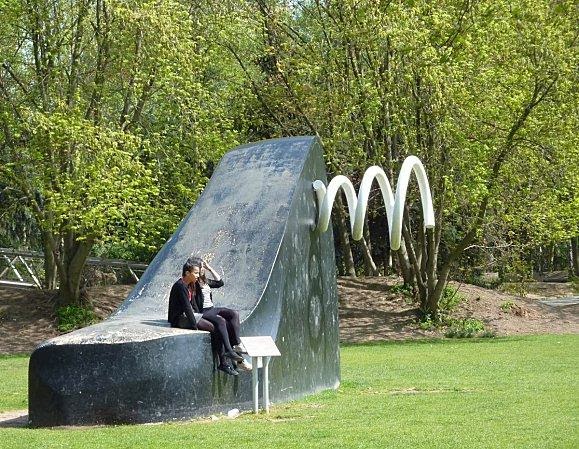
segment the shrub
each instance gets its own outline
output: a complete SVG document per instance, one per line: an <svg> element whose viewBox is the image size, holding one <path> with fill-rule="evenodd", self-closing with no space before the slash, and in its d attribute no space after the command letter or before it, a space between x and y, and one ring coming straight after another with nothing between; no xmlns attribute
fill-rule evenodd
<svg viewBox="0 0 579 449"><path fill-rule="evenodd" d="M465 298L462 295L458 294L458 289L455 289L449 286L445 286L441 297L439 301L439 310L443 312L451 312L456 309L457 305L464 301Z"/></svg>
<svg viewBox="0 0 579 449"><path fill-rule="evenodd" d="M433 319L431 315L427 314L419 321L419 325L420 329L425 330L435 330L440 324L440 323Z"/></svg>
<svg viewBox="0 0 579 449"><path fill-rule="evenodd" d="M470 318L466 318L459 320L453 320L445 334L446 337L451 338L470 338L478 336L488 336L484 324L481 320Z"/></svg>
<svg viewBox="0 0 579 449"><path fill-rule="evenodd" d="M509 313L515 304L511 301L505 301L507 302L503 302L500 307L503 312L508 313Z"/></svg>
<svg viewBox="0 0 579 449"><path fill-rule="evenodd" d="M505 283L501 285L500 290L506 293L512 294L517 296L524 297L528 294L528 284L522 280L521 282Z"/></svg>
<svg viewBox="0 0 579 449"><path fill-rule="evenodd" d="M67 332L87 326L98 321L98 318L93 311L94 310L75 305L68 305L57 309L58 325L57 327L60 332Z"/></svg>
<svg viewBox="0 0 579 449"><path fill-rule="evenodd" d="M474 285L482 287L488 289L496 289L500 286L502 282L497 273L470 273L462 278L465 282Z"/></svg>
<svg viewBox="0 0 579 449"><path fill-rule="evenodd" d="M405 284L397 284L393 286L392 286L390 290L392 294L400 294L404 296L409 298L413 297L413 290L411 285Z"/></svg>
<svg viewBox="0 0 579 449"><path fill-rule="evenodd" d="M485 328L484 332L479 336L482 338L492 338L496 337L496 332L493 330L487 329Z"/></svg>

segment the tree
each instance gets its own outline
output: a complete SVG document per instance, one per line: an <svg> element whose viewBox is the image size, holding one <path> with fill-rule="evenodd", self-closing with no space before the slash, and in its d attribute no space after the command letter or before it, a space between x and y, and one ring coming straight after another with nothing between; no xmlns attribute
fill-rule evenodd
<svg viewBox="0 0 579 449"><path fill-rule="evenodd" d="M548 165L554 167L577 166L576 153L567 158L570 146L561 142L572 135L572 124L562 112L573 105L573 47L576 39L569 5L529 1L481 3L450 0L434 5L430 2L302 2L258 1L250 33L261 40L245 46L242 39L234 49L275 133L308 133L321 136L330 173L341 173L356 181L368 165L381 164L392 179L406 155L415 153L426 164L436 204L437 229L426 232L422 229L415 195L411 195L404 223L404 245L397 255L398 267L406 282L415 287L423 313L436 315L441 294L455 264L467 250L477 244L489 222L503 219L500 203L508 186L519 186L522 177L532 174L533 189L540 187L538 167ZM519 213L548 207L554 217L563 201L525 203L517 196ZM557 182L567 192L573 186L572 175ZM515 171L522 161L535 167L530 171ZM373 220L385 214L378 203L372 212ZM345 228L340 212L336 219ZM347 254L346 244L342 243L342 252ZM361 253L367 255L368 244Z"/></svg>
<svg viewBox="0 0 579 449"><path fill-rule="evenodd" d="M154 250L177 224L201 190L211 170L210 163L237 141L233 114L226 115L227 105L221 103L234 89L219 87L220 66L209 61L214 55L213 45L208 46L203 22L193 9L176 1L148 1L86 0L75 2L32 0L24 1L6 0L2 3L4 20L0 30L2 70L0 74L0 143L1 153L0 182L20 194L25 207L32 211L42 234L48 282L52 273L58 274L61 304L79 301L80 276L87 257L96 242L101 246L114 242Z"/></svg>

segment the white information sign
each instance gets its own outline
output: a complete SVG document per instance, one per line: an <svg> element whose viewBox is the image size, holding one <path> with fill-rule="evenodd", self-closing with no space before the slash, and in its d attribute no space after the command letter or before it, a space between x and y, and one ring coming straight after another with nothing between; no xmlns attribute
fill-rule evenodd
<svg viewBox="0 0 579 449"><path fill-rule="evenodd" d="M251 337L239 337L244 346L248 354L252 359L253 372L252 373L252 387L254 412L258 414L258 392L259 386L258 371L258 367L263 367L263 400L266 413L269 413L269 376L268 372L270 357L275 356L282 356L271 336L253 336Z"/></svg>
<svg viewBox="0 0 579 449"><path fill-rule="evenodd" d="M239 337L245 347L249 356L254 357L277 356L282 356L271 336L254 336L250 337Z"/></svg>

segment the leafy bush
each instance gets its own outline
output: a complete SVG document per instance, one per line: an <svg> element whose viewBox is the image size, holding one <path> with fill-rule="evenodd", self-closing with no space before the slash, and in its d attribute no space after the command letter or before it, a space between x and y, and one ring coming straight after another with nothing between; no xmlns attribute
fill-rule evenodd
<svg viewBox="0 0 579 449"><path fill-rule="evenodd" d="M427 314L419 321L419 325L420 329L425 330L436 330L441 324L439 320L433 319L431 315Z"/></svg>
<svg viewBox="0 0 579 449"><path fill-rule="evenodd" d="M467 299L458 293L458 289L446 285L443 291L439 304L438 312L436 315L426 314L421 317L418 323L420 329L429 331L436 330L445 330L445 336L449 338L493 337L496 335L492 330L487 330L481 320L472 318L457 319L452 316L458 305Z"/></svg>
<svg viewBox="0 0 579 449"><path fill-rule="evenodd" d="M400 294L407 297L412 297L413 295L413 290L411 285L405 284L401 283L403 284L397 284L391 287L390 291L394 294Z"/></svg>
<svg viewBox="0 0 579 449"><path fill-rule="evenodd" d="M484 323L480 320L471 318L467 318L459 320L453 320L445 334L446 337L451 338L471 338L476 336L487 337L494 336L494 334L485 329Z"/></svg>
<svg viewBox="0 0 579 449"><path fill-rule="evenodd" d="M98 321L98 318L91 309L86 308L75 305L69 305L57 309L58 325L57 327L60 332L67 332L87 326Z"/></svg>
<svg viewBox="0 0 579 449"><path fill-rule="evenodd" d="M422 317L419 322L419 327L423 330L433 330L448 326L453 320L451 317L451 313L455 310L458 305L466 299L463 296L457 293L457 290L449 286L446 286L443 291L439 304L438 314L434 316L427 314Z"/></svg>
<svg viewBox="0 0 579 449"><path fill-rule="evenodd" d="M528 294L528 283L524 281L519 282L503 283L500 288L500 290L506 293L512 294L517 296L524 297Z"/></svg>
<svg viewBox="0 0 579 449"><path fill-rule="evenodd" d="M464 282L481 287L488 289L497 289L502 283L501 279L497 276L492 276L493 273L485 273L477 272L475 273L469 273L461 278Z"/></svg>
<svg viewBox="0 0 579 449"><path fill-rule="evenodd" d="M515 304L511 301L505 301L507 302L503 302L500 307L503 312L508 313L509 313Z"/></svg>
<svg viewBox="0 0 579 449"><path fill-rule="evenodd" d="M439 310L443 312L450 312L456 309L459 304L465 300L465 299L462 295L458 294L458 289L455 289L449 286L445 286L441 298L439 302Z"/></svg>
<svg viewBox="0 0 579 449"><path fill-rule="evenodd" d="M472 318L458 319L452 318L443 314L434 319L431 315L426 315L420 320L419 325L420 329L425 330L434 330L446 328L445 337L450 338L470 338L474 337L491 338L496 336L494 331L485 328L484 323L480 320Z"/></svg>

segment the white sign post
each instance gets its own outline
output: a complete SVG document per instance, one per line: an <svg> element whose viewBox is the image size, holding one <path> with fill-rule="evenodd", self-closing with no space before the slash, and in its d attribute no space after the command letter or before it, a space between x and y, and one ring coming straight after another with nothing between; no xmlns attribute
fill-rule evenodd
<svg viewBox="0 0 579 449"><path fill-rule="evenodd" d="M265 411L269 414L269 376L268 369L271 356L282 356L271 336L256 336L254 337L239 337L245 347L249 356L252 357L252 382L253 404L254 413L258 413L258 392L259 386L258 371L259 365L263 365L263 398Z"/></svg>

